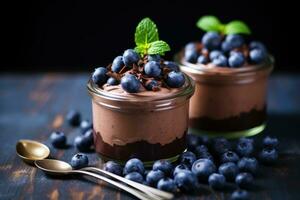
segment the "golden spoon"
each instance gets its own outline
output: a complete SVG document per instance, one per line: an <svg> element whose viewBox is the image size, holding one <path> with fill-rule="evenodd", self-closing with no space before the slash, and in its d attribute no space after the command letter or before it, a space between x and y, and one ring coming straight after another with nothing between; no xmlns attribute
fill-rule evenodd
<svg viewBox="0 0 300 200"><path fill-rule="evenodd" d="M36 141L30 140L19 140L16 145L16 149L17 155L23 159L26 163L32 164L37 160L42 160L48 157L50 153L50 152L49 148L45 145Z"/></svg>

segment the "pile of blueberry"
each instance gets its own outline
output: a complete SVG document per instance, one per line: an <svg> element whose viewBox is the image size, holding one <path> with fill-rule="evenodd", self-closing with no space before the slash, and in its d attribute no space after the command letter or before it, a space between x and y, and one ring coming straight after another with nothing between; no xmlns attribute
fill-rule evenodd
<svg viewBox="0 0 300 200"><path fill-rule="evenodd" d="M279 143L277 138L267 136L264 138L262 148L257 149L253 139L247 138L240 138L235 145L224 138L217 138L209 140L206 138L193 135L188 135L187 140L188 146L188 150L181 154L178 162L174 165L166 160L159 160L154 163L150 171L146 170L142 162L138 158L133 158L127 161L124 167L114 161L110 161L105 164L104 169L121 176L125 176L125 178L163 190L174 193L179 191L186 192L195 192L199 188L200 184L208 184L212 189L219 190L225 189L228 185L233 184L239 188L233 192L231 196L232 200L249 199L250 195L247 189L251 189L254 184L254 178L257 174L259 167L259 163L266 165L274 164L278 158L277 148Z"/></svg>
<svg viewBox="0 0 300 200"><path fill-rule="evenodd" d="M253 41L247 44L244 37L239 34L229 34L225 36L220 34L216 32L208 32L203 35L201 43L188 43L185 47L184 58L187 62L194 63L204 64L205 65L211 63L216 66L221 67L239 68L248 64L260 64L264 62L267 58L268 54L265 45L257 41Z"/></svg>
<svg viewBox="0 0 300 200"><path fill-rule="evenodd" d="M121 84L122 89L129 93L136 93L140 91L142 86L146 90L155 91L162 87L178 88L182 86L185 82L185 77L182 72L180 72L177 64L173 62L169 61L164 61L158 54L150 55L146 55L142 57L136 52L132 49L127 49L122 56L117 56L113 61L111 65L107 67L102 67L96 68L92 75L92 79L94 83L101 87L105 84L110 85L116 85Z"/></svg>

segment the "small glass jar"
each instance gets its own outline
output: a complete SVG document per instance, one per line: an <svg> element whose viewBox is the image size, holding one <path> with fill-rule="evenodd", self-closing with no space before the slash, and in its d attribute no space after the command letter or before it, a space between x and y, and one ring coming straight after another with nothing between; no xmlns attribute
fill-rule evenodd
<svg viewBox="0 0 300 200"><path fill-rule="evenodd" d="M180 153L182 153L186 148L185 136L187 132L188 126L189 98L194 94L194 83L192 79L185 75L186 81L182 87L160 95L153 95L143 96L138 93L134 94L128 94L124 95L108 92L100 88L90 80L87 85L89 93L92 98L93 128L94 130L94 143L96 152L105 160L115 160L120 162L124 162L130 158L135 157L140 159L144 162L149 164L158 159L168 159L171 161L175 161Z"/></svg>
<svg viewBox="0 0 300 200"><path fill-rule="evenodd" d="M193 78L196 83L195 93L190 102L190 110L189 115L191 132L193 133L219 137L219 136L231 138L251 136L259 133L263 131L265 127L266 117L266 106L267 82L269 75L273 68L273 58L269 57L266 62L260 65L250 65L239 68L232 68L218 67L211 65L193 64L180 59L181 66L181 70Z"/></svg>

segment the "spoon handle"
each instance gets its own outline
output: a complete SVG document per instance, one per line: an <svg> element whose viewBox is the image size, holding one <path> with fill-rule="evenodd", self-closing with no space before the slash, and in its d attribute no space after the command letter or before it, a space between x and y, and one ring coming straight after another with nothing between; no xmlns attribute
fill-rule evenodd
<svg viewBox="0 0 300 200"><path fill-rule="evenodd" d="M80 170L86 170L95 172L99 172L103 174L107 175L118 180L127 184L135 188L143 191L152 196L149 192L155 195L164 199L173 199L174 197L175 196L171 193L156 189L156 188L151 187L135 182L122 177L107 171L94 167L87 167Z"/></svg>
<svg viewBox="0 0 300 200"><path fill-rule="evenodd" d="M129 193L142 200L147 200L152 199L147 195L140 192L135 189L129 187L125 185L112 180L100 175L92 173L87 171L79 170L72 170L71 173L78 173L91 176L95 178L99 179L117 187L124 190L125 191Z"/></svg>

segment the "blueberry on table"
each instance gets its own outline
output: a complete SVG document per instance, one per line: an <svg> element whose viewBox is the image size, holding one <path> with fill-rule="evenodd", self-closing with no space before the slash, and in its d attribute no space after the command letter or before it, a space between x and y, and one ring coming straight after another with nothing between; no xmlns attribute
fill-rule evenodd
<svg viewBox="0 0 300 200"><path fill-rule="evenodd" d="M177 173L181 172L182 171L188 170L189 171L190 170L188 166L184 164L180 164L178 165L174 168L173 175L175 177Z"/></svg>
<svg viewBox="0 0 300 200"><path fill-rule="evenodd" d="M108 78L107 74L108 70L104 67L98 67L100 68L96 68L92 75L92 79L95 84L96 84L100 87L104 84L105 84Z"/></svg>
<svg viewBox="0 0 300 200"><path fill-rule="evenodd" d="M234 181L235 179L235 178L239 172L239 170L236 164L232 162L226 162L228 163L224 163L220 165L218 170L220 174L224 175L226 178L226 180L230 181Z"/></svg>
<svg viewBox="0 0 300 200"><path fill-rule="evenodd" d="M160 170L152 170L147 174L146 178L146 182L151 186L156 187L159 180L165 177L164 173Z"/></svg>
<svg viewBox="0 0 300 200"><path fill-rule="evenodd" d="M187 134L186 137L187 144L188 150L193 151L194 151L196 147L202 143L201 138L198 136L194 134Z"/></svg>
<svg viewBox="0 0 300 200"><path fill-rule="evenodd" d="M221 55L225 55L220 51L218 50L214 50L210 52L209 56L210 60L214 60L216 58Z"/></svg>
<svg viewBox="0 0 300 200"><path fill-rule="evenodd" d="M143 183L144 181L143 177L140 173L136 172L130 172L132 173L128 173L125 177L125 178L130 180L133 181L140 183Z"/></svg>
<svg viewBox="0 0 300 200"><path fill-rule="evenodd" d="M258 41L252 41L251 43L250 41L249 48L250 50L255 49L260 49L265 52L267 51L267 50L264 44Z"/></svg>
<svg viewBox="0 0 300 200"><path fill-rule="evenodd" d="M232 54L231 54L228 60L228 63L230 67L237 68L243 66L244 62L245 64L245 59L244 55L240 52L236 52Z"/></svg>
<svg viewBox="0 0 300 200"><path fill-rule="evenodd" d="M71 166L75 169L79 169L85 167L87 167L89 162L88 158L85 154L79 153L78 153L74 155L71 160Z"/></svg>
<svg viewBox="0 0 300 200"><path fill-rule="evenodd" d="M141 174L144 174L145 170L144 166L141 160L140 160L136 158L131 158L133 159L128 160L125 165L123 170L123 174L126 175L132 172L137 172Z"/></svg>
<svg viewBox="0 0 300 200"><path fill-rule="evenodd" d="M121 86L126 92L133 93L137 93L139 91L140 87L140 82L134 75L130 74L127 74L121 78Z"/></svg>
<svg viewBox="0 0 300 200"><path fill-rule="evenodd" d="M241 47L244 43L245 42L243 37L241 35L235 34L230 34L226 36L225 41L230 45L232 49Z"/></svg>
<svg viewBox="0 0 300 200"><path fill-rule="evenodd" d="M267 164L274 164L278 159L278 153L276 149L272 148L264 148L259 154L259 159L262 163Z"/></svg>
<svg viewBox="0 0 300 200"><path fill-rule="evenodd" d="M92 122L91 122L88 120L84 120L80 122L80 127L82 135L83 133L84 135L86 131L93 128L93 126Z"/></svg>
<svg viewBox="0 0 300 200"><path fill-rule="evenodd" d="M236 152L241 156L249 156L253 153L254 149L254 147L253 142L251 142L247 140L243 139L245 140L239 140L236 147Z"/></svg>
<svg viewBox="0 0 300 200"><path fill-rule="evenodd" d="M177 71L175 72L179 71L179 65L178 67L177 63L170 61L164 61L165 67L166 67L172 71Z"/></svg>
<svg viewBox="0 0 300 200"><path fill-rule="evenodd" d="M245 172L238 174L235 179L235 183L241 188L242 188L246 189L251 188L252 184L253 186L254 179L252 174Z"/></svg>
<svg viewBox="0 0 300 200"><path fill-rule="evenodd" d="M132 67L134 65L132 64L137 64L140 58L139 54L132 49L128 49L124 51L123 56L123 60L124 64L128 67Z"/></svg>
<svg viewBox="0 0 300 200"><path fill-rule="evenodd" d="M91 141L89 137L81 136L76 136L74 140L74 144L77 149L81 152L87 152L91 150Z"/></svg>
<svg viewBox="0 0 300 200"><path fill-rule="evenodd" d="M111 77L107 80L107 84L110 85L118 85L119 83L120 82L116 79L112 77Z"/></svg>
<svg viewBox="0 0 300 200"><path fill-rule="evenodd" d="M251 50L249 55L250 59L251 62L255 64L259 64L263 62L266 58L267 55L266 52L261 49L256 48L256 49Z"/></svg>
<svg viewBox="0 0 300 200"><path fill-rule="evenodd" d="M214 162L214 158L210 152L206 151L201 151L203 152L199 152L197 153L196 151L197 155L197 159L208 159L212 161L213 162Z"/></svg>
<svg viewBox="0 0 300 200"><path fill-rule="evenodd" d="M189 49L184 52L184 57L185 61L192 63L196 63L197 62L198 54L196 50L192 49Z"/></svg>
<svg viewBox="0 0 300 200"><path fill-rule="evenodd" d="M158 189L169 192L174 193L177 191L177 187L175 181L173 179L166 177L167 178L163 178L158 181L157 186Z"/></svg>
<svg viewBox="0 0 300 200"><path fill-rule="evenodd" d="M196 51L196 44L193 42L191 42L185 45L185 50L187 51L188 50L192 50Z"/></svg>
<svg viewBox="0 0 300 200"><path fill-rule="evenodd" d="M153 55L148 55L148 61L153 61L160 62L161 58L160 55L156 54L151 54Z"/></svg>
<svg viewBox="0 0 300 200"><path fill-rule="evenodd" d="M229 141L226 139L222 137L218 138L216 138L212 140L212 148L214 152L215 153L219 155L221 155L226 152L230 150L231 149L231 145Z"/></svg>
<svg viewBox="0 0 300 200"><path fill-rule="evenodd" d="M174 88L179 88L184 85L185 81L185 77L182 72L177 72L174 71L170 72L167 76L166 82L169 87Z"/></svg>
<svg viewBox="0 0 300 200"><path fill-rule="evenodd" d="M222 155L220 159L221 164L222 163L231 162L237 163L239 159L239 157L235 152L231 151L228 151L223 154Z"/></svg>
<svg viewBox="0 0 300 200"><path fill-rule="evenodd" d="M179 172L178 172L174 178L174 180L177 186L181 191L186 192L192 192L196 190L198 183L196 176L190 171L186 170L184 170Z"/></svg>
<svg viewBox="0 0 300 200"><path fill-rule="evenodd" d="M221 48L223 52L227 53L233 49L233 48L229 42L225 41L223 41L221 45Z"/></svg>
<svg viewBox="0 0 300 200"><path fill-rule="evenodd" d="M272 137L268 136L263 139L263 143L264 147L276 148L279 144L279 142L277 138L276 137Z"/></svg>
<svg viewBox="0 0 300 200"><path fill-rule="evenodd" d="M107 161L109 162L106 162L104 166L104 170L108 171L109 172L113 173L117 175L122 176L123 170L123 169L120 164L116 163L118 162L111 161Z"/></svg>
<svg viewBox="0 0 300 200"><path fill-rule="evenodd" d="M235 190L231 195L231 200L250 200L250 196L249 192L248 192L245 190L237 189L239 190Z"/></svg>
<svg viewBox="0 0 300 200"><path fill-rule="evenodd" d="M74 127L78 126L80 124L81 120L81 116L79 112L74 110L71 110L67 113L66 118L66 119L69 124L70 125Z"/></svg>
<svg viewBox="0 0 300 200"><path fill-rule="evenodd" d="M66 137L64 133L59 131L54 131L56 132L52 132L50 136L50 138L52 145L56 148L61 148L66 146L66 141L67 141Z"/></svg>
<svg viewBox="0 0 300 200"><path fill-rule="evenodd" d="M207 146L203 145L198 145L200 146L196 146L194 149L194 153L195 153L198 158L199 156L200 155L204 153L208 152L208 150Z"/></svg>
<svg viewBox="0 0 300 200"><path fill-rule="evenodd" d="M197 159L192 166L192 172L197 176L200 181L207 182L210 175L216 171L216 167L215 165L211 160L207 159Z"/></svg>
<svg viewBox="0 0 300 200"><path fill-rule="evenodd" d="M209 60L206 56L202 55L200 55L197 59L197 63L203 64L207 64L209 61Z"/></svg>
<svg viewBox="0 0 300 200"><path fill-rule="evenodd" d="M155 78L160 76L161 72L160 64L158 62L154 61L150 61L146 63L144 67L144 70L145 74L151 77L154 77Z"/></svg>
<svg viewBox="0 0 300 200"><path fill-rule="evenodd" d="M191 167L196 160L197 159L195 154L193 152L189 151L186 151L181 154L179 159L180 163L184 164L189 167Z"/></svg>
<svg viewBox="0 0 300 200"><path fill-rule="evenodd" d="M225 184L226 184L226 180L225 176L224 176L221 174L214 173L210 175L208 179L208 182L210 186L214 189L220 189L224 188Z"/></svg>
<svg viewBox="0 0 300 200"><path fill-rule="evenodd" d="M163 173L167 176L170 176L171 175L173 171L173 167L171 163L167 160L160 160L156 161L153 165L152 169L155 170L159 170L163 172L165 172Z"/></svg>
<svg viewBox="0 0 300 200"><path fill-rule="evenodd" d="M220 34L219 34L216 32L208 32L204 34L202 38L202 44L205 45L203 46L209 50L213 50L219 48L221 44L221 38Z"/></svg>
<svg viewBox="0 0 300 200"><path fill-rule="evenodd" d="M241 172L248 172L253 174L254 175L255 175L258 169L258 163L256 159L254 158L249 158L245 157L240 160L239 159L238 166L238 167Z"/></svg>
<svg viewBox="0 0 300 200"><path fill-rule="evenodd" d="M152 80L148 82L145 84L146 89L151 91L156 87L158 87L158 82L156 80Z"/></svg>
<svg viewBox="0 0 300 200"><path fill-rule="evenodd" d="M121 71L120 70L124 67L123 57L122 56L118 56L113 60L111 68L112 71L117 73Z"/></svg>
<svg viewBox="0 0 300 200"><path fill-rule="evenodd" d="M227 61L227 57L224 55L220 55L218 56L211 62L215 65L221 67L226 67L228 62Z"/></svg>

